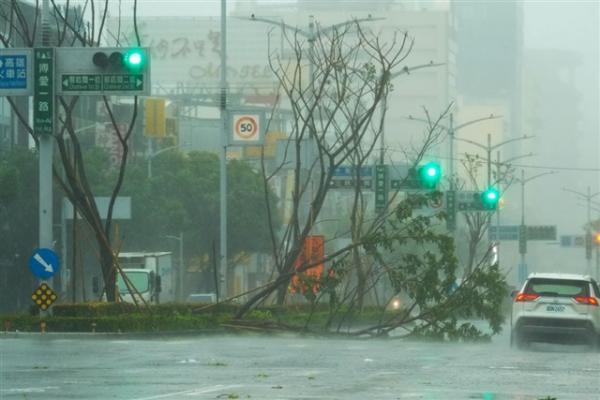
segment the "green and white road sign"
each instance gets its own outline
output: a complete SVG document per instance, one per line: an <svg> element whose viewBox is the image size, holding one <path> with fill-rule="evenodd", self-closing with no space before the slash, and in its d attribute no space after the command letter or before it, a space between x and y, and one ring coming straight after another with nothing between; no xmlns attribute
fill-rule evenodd
<svg viewBox="0 0 600 400"><path fill-rule="evenodd" d="M61 91L65 94L74 94L78 93L89 94L89 92L142 92L144 89L144 76L141 74L63 74L61 77Z"/></svg>
<svg viewBox="0 0 600 400"><path fill-rule="evenodd" d="M34 133L38 135L53 134L54 120L54 86L53 82L54 72L54 48L34 48L34 88L33 111L33 121Z"/></svg>

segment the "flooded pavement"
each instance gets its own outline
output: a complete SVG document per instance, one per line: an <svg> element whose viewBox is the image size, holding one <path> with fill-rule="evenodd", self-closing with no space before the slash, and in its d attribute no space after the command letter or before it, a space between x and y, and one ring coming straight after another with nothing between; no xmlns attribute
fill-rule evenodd
<svg viewBox="0 0 600 400"><path fill-rule="evenodd" d="M549 397L559 399L600 399L600 355L580 346L535 345L528 351L511 350L506 332L489 343L475 344L434 343L399 340L339 340L286 336L259 336L249 335L162 337L105 336L8 334L0 336L0 399L106 399L140 400L217 399L416 399L438 400L469 399L498 400L535 400Z"/></svg>

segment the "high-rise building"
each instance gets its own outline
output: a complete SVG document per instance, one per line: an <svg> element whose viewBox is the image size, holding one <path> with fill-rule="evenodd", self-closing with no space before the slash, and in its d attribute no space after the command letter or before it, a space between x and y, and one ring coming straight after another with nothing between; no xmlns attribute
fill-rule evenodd
<svg viewBox="0 0 600 400"><path fill-rule="evenodd" d="M465 103L495 102L505 102L509 111L506 136L521 136L521 86L523 39L523 8L521 3L516 1L453 1L451 5L454 17L457 49L456 56L456 85L459 96L463 97Z"/></svg>

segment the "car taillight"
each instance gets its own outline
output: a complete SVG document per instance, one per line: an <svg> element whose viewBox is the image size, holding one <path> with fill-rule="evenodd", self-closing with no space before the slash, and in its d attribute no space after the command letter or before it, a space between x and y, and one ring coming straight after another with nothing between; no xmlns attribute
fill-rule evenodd
<svg viewBox="0 0 600 400"><path fill-rule="evenodd" d="M585 296L578 296L574 298L578 303L583 304L598 306L598 301L595 297Z"/></svg>
<svg viewBox="0 0 600 400"><path fill-rule="evenodd" d="M532 301L536 300L539 296L538 294L520 293L516 296L515 301L516 302L523 302Z"/></svg>

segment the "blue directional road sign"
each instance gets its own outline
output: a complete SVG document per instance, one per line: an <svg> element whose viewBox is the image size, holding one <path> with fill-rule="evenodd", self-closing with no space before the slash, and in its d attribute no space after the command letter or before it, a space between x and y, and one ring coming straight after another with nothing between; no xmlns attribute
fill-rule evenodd
<svg viewBox="0 0 600 400"><path fill-rule="evenodd" d="M29 261L29 267L33 275L41 279L49 279L60 270L60 264L58 256L53 250L46 248L40 248L35 250Z"/></svg>
<svg viewBox="0 0 600 400"><path fill-rule="evenodd" d="M0 49L0 96L31 95L33 90L32 79L32 49Z"/></svg>

